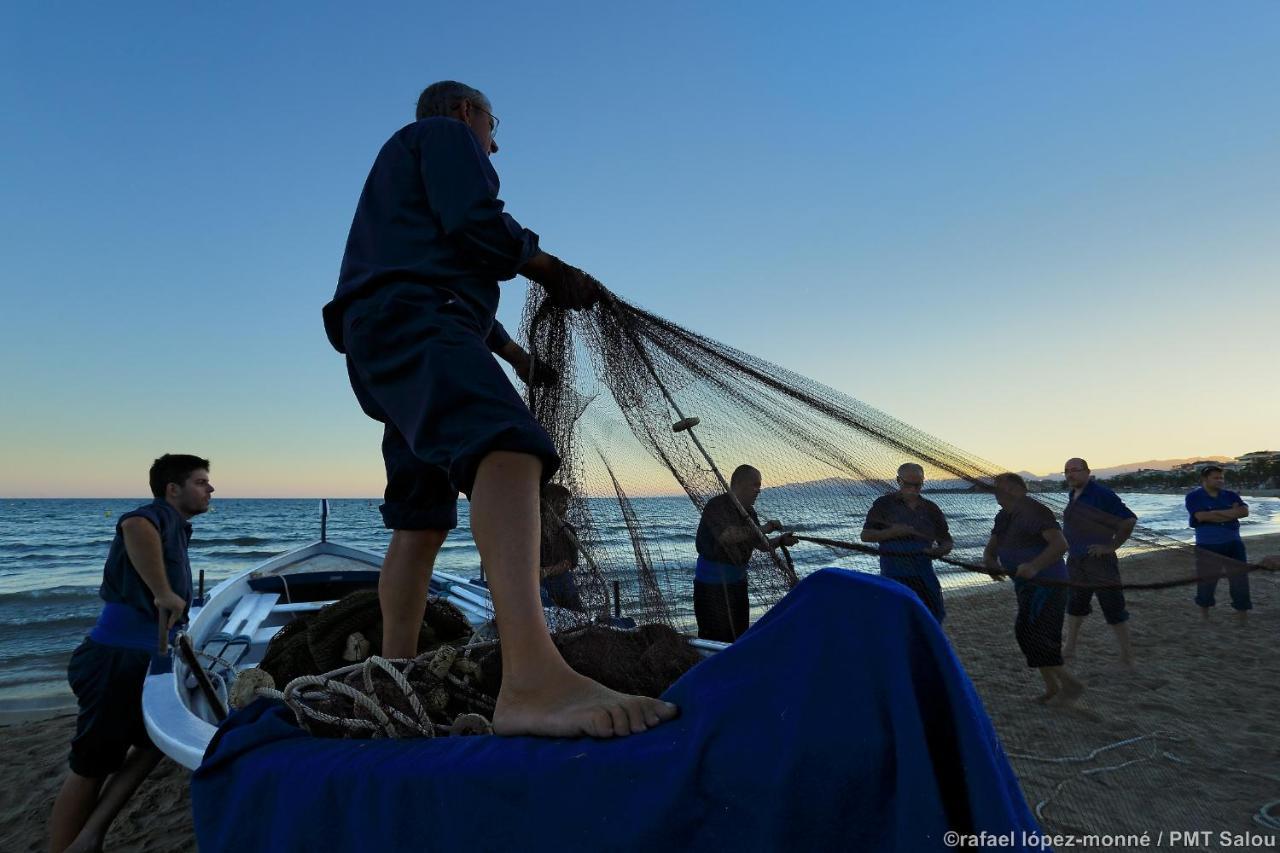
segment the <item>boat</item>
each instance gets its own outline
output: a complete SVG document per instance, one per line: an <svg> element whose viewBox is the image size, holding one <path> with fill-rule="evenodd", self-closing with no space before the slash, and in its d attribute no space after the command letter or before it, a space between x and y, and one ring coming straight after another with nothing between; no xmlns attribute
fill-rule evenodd
<svg viewBox="0 0 1280 853"><path fill-rule="evenodd" d="M329 541L325 532L326 511L322 509L321 540L286 552L217 584L207 595L195 597L185 633L202 671L196 671L175 648L155 658L144 683L142 704L145 724L153 743L168 757L192 771L199 766L228 704L228 687L238 673L260 663L272 638L287 624L303 614L312 613L355 590L376 587L383 558L378 554ZM492 599L482 580L472 580L438 569L432 572L428 595L441 597L460 610L474 629L483 630L493 619ZM693 639L689 642L704 657L726 647L723 643ZM556 608L548 608L548 624L556 624ZM207 685L199 684L203 673Z"/></svg>

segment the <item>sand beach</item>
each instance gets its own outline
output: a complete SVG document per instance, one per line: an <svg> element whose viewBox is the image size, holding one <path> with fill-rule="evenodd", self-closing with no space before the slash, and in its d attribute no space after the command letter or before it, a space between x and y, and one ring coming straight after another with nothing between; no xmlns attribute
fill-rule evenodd
<svg viewBox="0 0 1280 853"><path fill-rule="evenodd" d="M1041 687L1035 672L1027 669L1013 641L1014 597L1008 586L954 599L945 628L995 724L1031 807L1040 806L1041 824L1049 833L1122 835L1197 830L1213 832L1211 845L1178 849L1221 849L1219 833L1270 835L1251 820L1261 805L1280 798L1280 763L1277 759L1275 709L1280 703L1280 658L1275 650L1280 631L1280 573L1255 572L1251 578L1255 609L1242 626L1222 604L1226 586L1219 592L1220 605L1206 624L1192 603L1193 587L1129 593L1137 667L1131 674L1117 668L1113 636L1095 609L1084 628L1075 668L1089 688L1076 709L1047 708L1028 701ZM74 715L63 713L41 719L10 720L0 727L0 753L5 756L4 780L0 788L0 850L44 851L47 814L63 775ZM117 820L107 841L108 850L183 851L195 849L187 772L166 760ZM1280 534L1248 539L1252 559L1280 552ZM1121 742L1087 760L1072 760Z"/></svg>

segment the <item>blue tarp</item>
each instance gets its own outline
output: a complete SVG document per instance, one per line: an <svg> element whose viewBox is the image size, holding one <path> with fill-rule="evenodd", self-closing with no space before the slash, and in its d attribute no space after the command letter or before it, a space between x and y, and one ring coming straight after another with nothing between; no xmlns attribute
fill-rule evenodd
<svg viewBox="0 0 1280 853"><path fill-rule="evenodd" d="M683 709L680 718L641 735L612 740L476 737L403 740L313 739L294 725L291 711L262 700L228 719L193 778L192 797L198 843L203 852L274 850L757 850L808 849L946 851L945 832L998 834L1014 842L1001 849L1023 849L1024 834L1039 831L975 690L932 616L904 586L876 577L828 568L805 579L729 649L697 665L664 695Z"/></svg>

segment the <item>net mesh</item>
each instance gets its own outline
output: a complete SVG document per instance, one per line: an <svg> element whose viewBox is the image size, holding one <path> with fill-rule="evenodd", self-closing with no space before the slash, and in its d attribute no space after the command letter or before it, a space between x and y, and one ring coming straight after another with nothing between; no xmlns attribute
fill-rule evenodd
<svg viewBox="0 0 1280 853"><path fill-rule="evenodd" d="M1139 522L1118 551L1119 578L1072 572L1037 578L1016 595L952 595L994 583L983 558L998 511L995 482L1007 470L827 386L682 327L611 294L590 309L570 312L547 302L539 288L529 287L522 331L533 359L559 376L558 383L528 389L529 407L554 439L564 461L556 480L570 492L566 518L578 532L582 558L574 570L583 598L580 620L600 619L618 610L641 622L662 622L688 633L696 632L695 533L708 502L726 493L732 470L745 463L760 470L763 488L754 505L761 521L777 520L801 539L793 548L756 548L746 569L749 621L754 622L803 577L827 565L878 573L879 546L860 540L873 501L898 490L897 471L904 462L923 467L926 496L946 517L954 549L933 562L947 599L946 632L985 703L1037 817L1049 831L1127 833L1136 838L1155 827L1186 821L1208 827L1267 825L1277 778L1267 760L1274 735L1256 731L1223 753L1206 734L1224 724L1247 728L1243 710L1256 702L1252 686L1276 678L1271 656L1240 633L1201 630L1186 648L1138 647L1138 668L1119 667L1111 631L1096 627L1080 635L1080 660L1066 667L1088 683L1084 699L1049 707L1029 703L1041 680L1023 662L1041 642L1056 649L1062 637L1032 636L1044 626L1020 628L1023 608L1034 613L1044 588L1068 586L1070 592L1150 589L1150 603L1132 595L1127 605L1141 612L1136 637L1183 637L1196 622L1189 587L1206 578L1235 579L1258 568L1194 547ZM1070 499L1065 484L1032 484L1031 496L1061 521ZM1200 788L1209 778L1230 790L1211 803ZM1166 587L1185 597L1179 607L1161 607L1156 602ZM1262 608L1274 597L1274 582L1253 584ZM1071 523L1109 522L1074 506ZM1050 706L1066 693L1059 679L1057 692L1033 698Z"/></svg>
<svg viewBox="0 0 1280 853"><path fill-rule="evenodd" d="M894 479L901 462L921 464L927 480L926 495L945 513L956 548L938 566L950 585L990 582L982 557L998 507L993 494L993 478L1006 470L831 388L661 318L611 294L587 311L560 309L531 286L522 327L534 360L558 374L558 382L528 390L530 407L556 443L564 462L556 480L571 492L566 521L576 528L583 558L573 571L582 594L584 618L602 617L621 603L611 600L612 584L619 583L622 609L639 621L664 623L689 631L693 626L689 586L695 558L692 539L706 501L727 491L730 472L742 463L760 470L764 487L756 505L761 520L776 519L803 540L792 550L762 547L752 553L747 573L753 617L774 603L805 574L828 565L876 571L877 546L859 541L871 501L899 489ZM1118 554L1123 560L1125 588L1148 589L1196 583L1208 563L1222 576L1247 572L1250 567L1197 549L1139 524ZM1064 489L1031 496L1061 515L1069 499ZM1110 580L1090 578L1045 583L1108 586Z"/></svg>

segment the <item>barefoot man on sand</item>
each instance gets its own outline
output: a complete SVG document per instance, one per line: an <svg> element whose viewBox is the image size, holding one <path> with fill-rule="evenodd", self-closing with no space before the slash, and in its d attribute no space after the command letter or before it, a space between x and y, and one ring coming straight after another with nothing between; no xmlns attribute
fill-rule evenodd
<svg viewBox="0 0 1280 853"><path fill-rule="evenodd" d="M1061 651L1062 630L1068 590L1062 584L1067 579L1067 569L1062 558L1069 548L1058 524L1049 508L1027 496L1026 484L1020 476L1006 472L994 478L995 496L1000 506L984 556L985 564L992 569L1002 568L1013 575L1018 608L1014 634L1029 667L1038 669L1045 684L1045 693L1035 698L1035 702L1069 706L1084 690L1084 685L1065 668ZM1035 580L1056 582L1039 584Z"/></svg>
<svg viewBox="0 0 1280 853"><path fill-rule="evenodd" d="M1085 617L1091 612L1090 599L1096 595L1104 620L1112 629L1116 637L1121 667L1133 668L1132 646L1128 626L1129 616L1122 587L1117 552L1132 533L1138 518L1114 492L1093 479L1086 460L1076 457L1064 463L1064 476L1070 489L1068 506L1063 514L1064 535L1069 545L1068 571L1072 586L1068 597L1064 659L1072 661Z"/></svg>
<svg viewBox="0 0 1280 853"><path fill-rule="evenodd" d="M364 412L384 424L383 453L388 478L382 514L393 534L379 580L386 657L413 657L434 560L447 534L457 523L457 492L469 495L472 533L488 575L502 646L503 679L492 723L497 734L612 737L641 732L677 715L670 703L618 693L576 673L562 660L549 635L539 597L539 489L561 464L556 450L492 356L507 339L495 322L500 282L521 274L541 284L553 300L570 309L590 308L601 296L597 281L539 249L538 237L503 212L497 175L490 163L498 121L486 96L469 86L447 80L428 87L419 98L416 121L396 132L378 154L358 203L334 298L324 309L325 328L333 347L346 354L351 385Z"/></svg>

